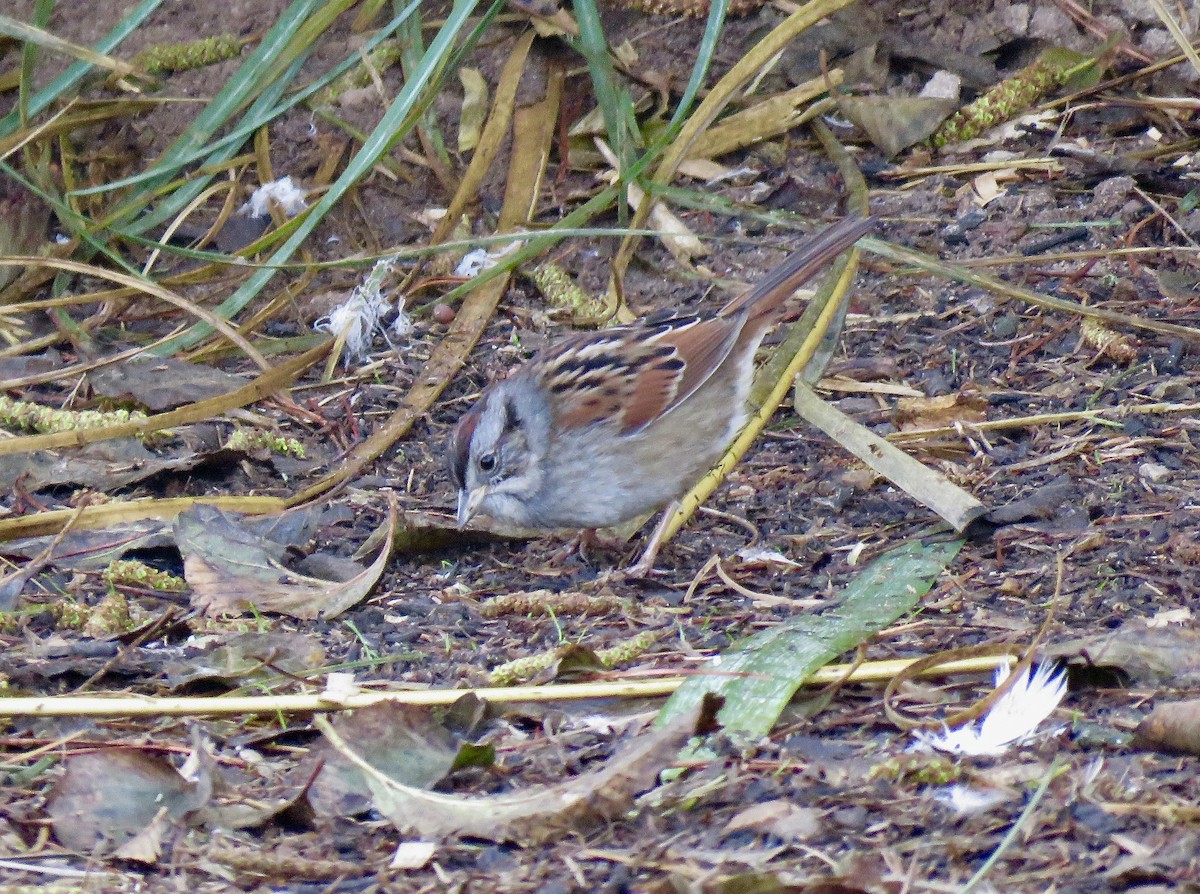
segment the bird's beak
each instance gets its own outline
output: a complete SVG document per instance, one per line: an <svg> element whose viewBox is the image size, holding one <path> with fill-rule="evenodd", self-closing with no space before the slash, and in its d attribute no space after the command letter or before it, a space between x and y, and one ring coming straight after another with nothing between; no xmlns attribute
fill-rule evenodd
<svg viewBox="0 0 1200 894"><path fill-rule="evenodd" d="M470 520L478 511L484 499L487 495L487 489L484 485L471 491L460 489L458 493L457 510L457 526L460 530L464 528Z"/></svg>

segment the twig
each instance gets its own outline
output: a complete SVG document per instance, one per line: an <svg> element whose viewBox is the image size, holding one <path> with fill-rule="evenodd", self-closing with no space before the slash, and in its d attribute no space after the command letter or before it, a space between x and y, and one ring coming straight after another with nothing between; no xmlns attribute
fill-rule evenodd
<svg viewBox="0 0 1200 894"><path fill-rule="evenodd" d="M0 716L69 716L110 717L225 716L257 714L325 712L356 709L384 702L420 706L449 705L469 694L495 704L519 702L551 702L603 698L640 698L669 696L683 681L683 676L651 680L467 689L424 690L360 693L335 697L320 693L274 696L216 697L158 697L130 695L116 696L17 697L0 699ZM890 680L914 662L908 658L865 663L848 675L846 665L826 665L805 680L805 686L822 686L846 677L848 682L882 682ZM915 676L939 677L969 673L989 673L1012 656L1005 655L946 662Z"/></svg>
<svg viewBox="0 0 1200 894"><path fill-rule="evenodd" d="M1028 290L988 275L971 271L960 265L944 263L929 255L872 237L864 237L859 243L860 248L899 263L913 264L926 271L981 288L1006 298L1015 299L1037 307L1094 318L1114 325L1131 327L1179 337L1193 343L1200 342L1200 329L1173 324L1085 305Z"/></svg>
<svg viewBox="0 0 1200 894"><path fill-rule="evenodd" d="M1191 412L1200 412L1200 403L1154 403L1140 406L1122 406L1081 411L1039 414L1015 418L956 424L951 426L894 432L886 436L888 441L901 442L953 435L966 436L975 431L983 432L1022 428L1076 421L1091 421L1116 427L1119 423L1105 417L1114 416L1121 418L1132 415L1150 415Z"/></svg>

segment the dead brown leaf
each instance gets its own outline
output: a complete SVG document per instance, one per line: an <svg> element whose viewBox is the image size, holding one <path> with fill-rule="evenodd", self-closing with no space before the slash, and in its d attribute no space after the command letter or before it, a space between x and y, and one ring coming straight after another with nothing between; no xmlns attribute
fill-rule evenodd
<svg viewBox="0 0 1200 894"><path fill-rule="evenodd" d="M805 808L783 798L752 805L735 815L726 826L726 833L747 829L768 833L785 841L803 840L815 836L820 830L820 811L813 808Z"/></svg>
<svg viewBox="0 0 1200 894"><path fill-rule="evenodd" d="M1158 704L1151 713L1139 723L1134 732L1134 745L1139 748L1189 754L1200 754L1200 699Z"/></svg>
<svg viewBox="0 0 1200 894"><path fill-rule="evenodd" d="M961 392L954 394L915 398L901 398L897 402L894 422L900 431L943 427L981 422L986 419L987 399L977 392Z"/></svg>
<svg viewBox="0 0 1200 894"><path fill-rule="evenodd" d="M325 661L325 651L319 640L313 636L299 632L271 631L212 636L189 641L197 647L186 651L179 659L168 661L164 667L169 685L175 689L199 682L233 687L282 672L300 675L308 669L322 666Z"/></svg>
<svg viewBox="0 0 1200 894"><path fill-rule="evenodd" d="M1155 627L1142 622L1130 622L1108 634L1080 638L1053 645L1045 650L1048 656L1066 659L1071 666L1119 670L1133 685L1151 687L1168 684L1175 688L1188 688L1200 685L1200 630L1180 627Z"/></svg>
<svg viewBox="0 0 1200 894"><path fill-rule="evenodd" d="M458 749L449 731L435 719L429 709L386 702L339 716L332 724L338 735L354 745L356 755L389 780L419 789L427 789L445 777L453 767ZM309 791L309 800L317 815L336 816L351 816L367 811L371 805L371 788L361 768L326 739L315 746L306 763L310 767L320 762L321 767Z"/></svg>
<svg viewBox="0 0 1200 894"><path fill-rule="evenodd" d="M866 133L869 139L889 158L906 148L929 137L938 127L959 105L958 100L932 97L904 96L867 96L861 97L837 96L838 104L845 116Z"/></svg>
<svg viewBox="0 0 1200 894"><path fill-rule="evenodd" d="M99 396L121 401L132 400L151 411L159 412L229 393L246 384L245 378L224 372L211 366L167 358L153 358L142 356L95 370L88 377L94 392Z"/></svg>
<svg viewBox="0 0 1200 894"><path fill-rule="evenodd" d="M153 862L157 855L158 842L165 830L166 820L157 820L162 810L171 821L178 822L210 801L213 787L211 763L204 760L194 781L189 781L165 759L147 752L124 748L113 748L71 757L66 763L66 772L51 791L47 809L56 837L66 847L85 853L121 851L131 859Z"/></svg>
<svg viewBox="0 0 1200 894"><path fill-rule="evenodd" d="M383 548L373 563L345 582L324 580L296 573L280 564L286 547L279 542L248 531L231 516L211 506L199 505L179 515L175 524L176 539L184 559L184 575L192 591L193 603L208 615L237 614L250 610L275 612L302 619L333 618L361 601L374 587L387 564L396 523L395 503L389 509Z"/></svg>
<svg viewBox="0 0 1200 894"><path fill-rule="evenodd" d="M650 730L628 744L600 769L556 785L537 787L518 794L469 798L430 792L403 785L378 772L321 716L314 721L336 749L362 770L377 807L401 832L435 840L459 835L490 840L538 843L612 819L628 810L637 794L653 786L661 770L667 766L700 723L707 723L715 709L709 696L697 711Z"/></svg>

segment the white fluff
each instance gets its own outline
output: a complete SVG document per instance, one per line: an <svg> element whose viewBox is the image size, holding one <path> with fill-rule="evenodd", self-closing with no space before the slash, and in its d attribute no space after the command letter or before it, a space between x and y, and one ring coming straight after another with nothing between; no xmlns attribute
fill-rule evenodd
<svg viewBox="0 0 1200 894"><path fill-rule="evenodd" d="M240 210L244 214L254 218L269 217L272 201L277 202L287 217L292 217L304 210L307 206L305 201L306 191L296 186L290 176L286 176L262 185L254 192Z"/></svg>
<svg viewBox="0 0 1200 894"><path fill-rule="evenodd" d="M327 332L344 339L345 353L348 362L360 362L367 357L375 332L379 332L392 344L382 323L382 318L392 307L391 301L384 295L381 285L384 278L392 269L392 258L387 258L377 262L364 282L355 288L348 299L313 324L314 330ZM412 331L412 318L404 312L402 300L397 308L397 318L391 325L392 332L401 339Z"/></svg>

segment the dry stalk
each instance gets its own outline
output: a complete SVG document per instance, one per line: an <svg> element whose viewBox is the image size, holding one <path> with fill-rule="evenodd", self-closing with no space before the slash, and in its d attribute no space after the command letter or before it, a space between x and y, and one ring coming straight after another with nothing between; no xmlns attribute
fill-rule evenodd
<svg viewBox="0 0 1200 894"><path fill-rule="evenodd" d="M273 696L215 697L160 697L117 695L106 696L18 697L0 699L0 716L151 717L234 716L252 714L303 713L351 710L385 702L424 706L446 706L469 694L493 703L570 701L600 698L640 698L669 696L683 681L682 676L654 680L626 681L490 688L358 693L334 697L319 693ZM905 658L864 663L848 675L844 665L828 665L815 672L804 685L821 686L840 680L856 683L886 683L914 662ZM939 677L970 673L989 674L1012 656L986 657L943 663L916 676Z"/></svg>

